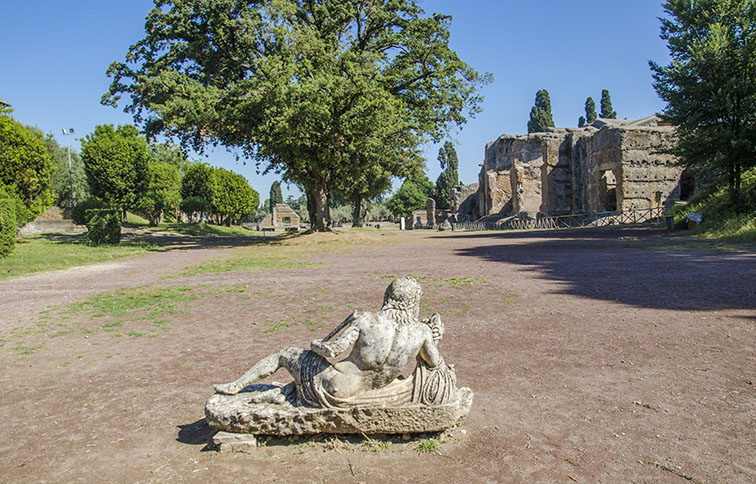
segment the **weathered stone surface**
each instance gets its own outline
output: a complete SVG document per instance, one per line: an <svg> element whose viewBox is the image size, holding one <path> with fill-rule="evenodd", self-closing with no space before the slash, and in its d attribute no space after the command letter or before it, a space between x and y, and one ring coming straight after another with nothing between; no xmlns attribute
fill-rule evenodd
<svg viewBox="0 0 756 484"><path fill-rule="evenodd" d="M257 441L255 435L244 433L232 433L223 431L219 431L212 438L214 444L221 453L232 452L252 452L257 446Z"/></svg>
<svg viewBox="0 0 756 484"><path fill-rule="evenodd" d="M543 133L533 133L526 135L503 135L486 146L484 163L480 175L480 186L478 192L469 198L476 198L483 216L512 215L524 210L530 212L544 212L550 215L563 215L571 213L594 213L606 211L656 208L670 204L680 199L683 168L676 165L674 157L663 152L674 142L674 129L659 123L658 118L652 116L638 120L597 120L592 126L576 129L553 128ZM455 201L461 205L466 201Z"/></svg>
<svg viewBox="0 0 756 484"><path fill-rule="evenodd" d="M277 405L250 403L250 393L241 393L234 395L215 394L207 402L205 412L209 426L217 430L245 434L272 435L296 435L326 433L343 434L363 433L368 434L386 433L390 434L440 431L454 426L460 419L468 414L473 400L473 392L467 387L458 388L457 398L447 404L435 405L377 406L349 408L317 408L294 405L289 401L283 404Z"/></svg>

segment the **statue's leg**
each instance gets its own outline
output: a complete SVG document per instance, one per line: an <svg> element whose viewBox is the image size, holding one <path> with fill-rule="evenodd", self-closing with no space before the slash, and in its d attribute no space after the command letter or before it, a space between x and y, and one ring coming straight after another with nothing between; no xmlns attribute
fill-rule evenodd
<svg viewBox="0 0 756 484"><path fill-rule="evenodd" d="M285 368L296 378L298 375L299 359L304 350L292 347L288 347L278 352L264 358L258 362L240 378L232 382L223 384L217 384L213 386L217 393L232 395L241 391L244 387L271 375L281 368Z"/></svg>

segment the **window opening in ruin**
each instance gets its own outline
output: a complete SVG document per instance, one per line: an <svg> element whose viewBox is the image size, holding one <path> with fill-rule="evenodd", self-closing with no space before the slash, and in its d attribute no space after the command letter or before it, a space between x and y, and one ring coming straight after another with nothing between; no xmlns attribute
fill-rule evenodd
<svg viewBox="0 0 756 484"><path fill-rule="evenodd" d="M685 169L682 173L680 179L680 200L685 201L689 199L695 191L696 182L695 171L691 169Z"/></svg>
<svg viewBox="0 0 756 484"><path fill-rule="evenodd" d="M600 197L599 201L604 211L617 211L616 178L612 170L606 170L601 172L601 180L599 185L600 191Z"/></svg>
<svg viewBox="0 0 756 484"><path fill-rule="evenodd" d="M291 224L291 217L283 217L282 219L282 223L285 224Z"/></svg>

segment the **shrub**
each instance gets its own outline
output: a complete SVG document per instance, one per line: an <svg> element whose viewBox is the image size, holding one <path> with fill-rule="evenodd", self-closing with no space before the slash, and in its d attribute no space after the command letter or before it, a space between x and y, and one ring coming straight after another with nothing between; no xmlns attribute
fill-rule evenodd
<svg viewBox="0 0 756 484"><path fill-rule="evenodd" d="M121 237L121 211L112 209L91 209L86 211L87 224L87 232L89 240L92 245L110 244L115 245L119 244Z"/></svg>
<svg viewBox="0 0 756 484"><path fill-rule="evenodd" d="M87 211L94 209L101 209L105 207L104 202L95 198L89 198L76 204L72 211L72 219L75 224L80 225L87 225Z"/></svg>
<svg viewBox="0 0 756 484"><path fill-rule="evenodd" d="M0 258L8 255L15 247L17 231L16 218L16 205L14 200L10 198L0 198ZM0 197L5 193L0 191Z"/></svg>

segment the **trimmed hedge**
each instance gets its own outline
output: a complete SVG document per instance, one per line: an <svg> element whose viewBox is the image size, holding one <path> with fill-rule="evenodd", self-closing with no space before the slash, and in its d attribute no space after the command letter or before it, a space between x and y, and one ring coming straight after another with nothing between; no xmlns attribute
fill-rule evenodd
<svg viewBox="0 0 756 484"><path fill-rule="evenodd" d="M0 198L0 257L7 256L15 247L17 234L16 205L15 200L8 198Z"/></svg>
<svg viewBox="0 0 756 484"><path fill-rule="evenodd" d="M88 210L105 208L104 202L95 198L89 198L76 204L73 208L71 215L73 222L77 225L86 225L88 220L86 215Z"/></svg>
<svg viewBox="0 0 756 484"><path fill-rule="evenodd" d="M110 244L115 245L119 244L121 239L121 214L120 210L114 209L90 209L85 212L86 219L87 233L89 240L92 245Z"/></svg>

